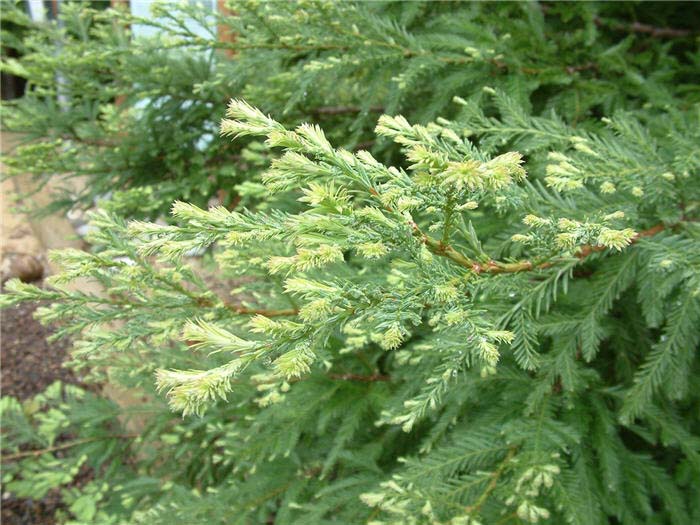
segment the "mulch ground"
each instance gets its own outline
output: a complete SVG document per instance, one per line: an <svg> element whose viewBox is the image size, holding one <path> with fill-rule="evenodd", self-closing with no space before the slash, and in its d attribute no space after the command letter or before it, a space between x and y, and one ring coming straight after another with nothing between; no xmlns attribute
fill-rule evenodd
<svg viewBox="0 0 700 525"><path fill-rule="evenodd" d="M15 397L24 400L39 393L56 380L68 383L79 383L71 371L62 367L62 363L66 360L69 342L64 340L49 343L45 340L53 331L43 326L32 317L37 305L23 304L0 311L0 347L2 372L1 377L2 395ZM51 525L55 523L53 516L56 510L61 507L60 496L57 491L52 491L44 498L37 500L15 498L3 492L2 496L0 520L3 525Z"/></svg>
<svg viewBox="0 0 700 525"><path fill-rule="evenodd" d="M0 311L0 339L2 371L1 383L2 395L15 397L23 400L31 397L42 391L56 380L71 383L77 382L72 372L61 366L66 359L69 342L63 339L49 344L45 339L52 334L52 330L43 326L32 317L37 305L24 303Z"/></svg>

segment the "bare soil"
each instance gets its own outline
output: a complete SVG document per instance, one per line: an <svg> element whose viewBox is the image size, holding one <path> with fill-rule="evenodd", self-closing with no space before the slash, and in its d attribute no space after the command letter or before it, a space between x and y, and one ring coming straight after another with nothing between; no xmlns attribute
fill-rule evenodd
<svg viewBox="0 0 700 525"><path fill-rule="evenodd" d="M69 342L64 340L49 343L45 339L52 334L52 330L43 326L32 317L37 306L23 303L17 306L0 311L0 353L2 370L1 379L2 395L15 397L22 400L30 398L39 393L56 380L68 383L79 383L73 373L61 365L66 359ZM54 512L61 507L59 491L52 491L43 498L38 500L16 498L3 493L1 505L0 522L4 525L51 525L55 523Z"/></svg>
<svg viewBox="0 0 700 525"><path fill-rule="evenodd" d="M0 339L2 371L1 382L2 395L15 397L24 400L37 394L57 380L69 383L77 383L76 379L71 370L61 367L65 360L69 343L63 339L49 344L46 340L52 333L51 329L43 326L32 317L37 306L27 303L20 304L0 311Z"/></svg>

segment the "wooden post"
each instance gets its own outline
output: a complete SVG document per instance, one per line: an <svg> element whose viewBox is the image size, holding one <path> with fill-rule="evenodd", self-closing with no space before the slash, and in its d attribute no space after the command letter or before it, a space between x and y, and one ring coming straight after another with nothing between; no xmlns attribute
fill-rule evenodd
<svg viewBox="0 0 700 525"><path fill-rule="evenodd" d="M128 12L130 11L130 0L110 0L110 4L113 9L122 9ZM126 97L125 95L117 95L115 99L115 105L121 105L125 101ZM128 28L128 24L126 27Z"/></svg>
<svg viewBox="0 0 700 525"><path fill-rule="evenodd" d="M219 41L227 43L234 43L236 40L236 35L228 26L220 23L217 28L218 36ZM224 15L230 15L235 14L225 5L227 4L226 0L217 0L217 9L219 14ZM233 49L227 48L225 52L227 56L231 57L235 54Z"/></svg>
<svg viewBox="0 0 700 525"><path fill-rule="evenodd" d="M130 0L110 0L111 7L113 8L117 8L121 5L125 6L128 9L130 5Z"/></svg>

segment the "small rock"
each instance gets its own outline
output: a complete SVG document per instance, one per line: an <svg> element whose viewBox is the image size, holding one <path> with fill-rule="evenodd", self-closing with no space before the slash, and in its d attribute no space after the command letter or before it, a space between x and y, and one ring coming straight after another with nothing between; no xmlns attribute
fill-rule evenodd
<svg viewBox="0 0 700 525"><path fill-rule="evenodd" d="M18 253L5 253L0 268L1 281L3 283L12 278L18 278L24 282L30 282L40 280L44 274L44 266L37 256Z"/></svg>

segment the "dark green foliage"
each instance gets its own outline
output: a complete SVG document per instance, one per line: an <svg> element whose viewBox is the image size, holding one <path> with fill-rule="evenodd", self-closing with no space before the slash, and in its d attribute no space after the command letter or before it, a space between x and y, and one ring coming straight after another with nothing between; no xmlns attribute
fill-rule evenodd
<svg viewBox="0 0 700 525"><path fill-rule="evenodd" d="M231 2L229 14L216 14L195 5L156 4L153 19L140 20L98 4L96 10L81 2L64 4L59 25L37 26L5 0L3 16L30 34L18 46L23 58L3 60L3 69L28 79L29 92L23 99L4 108L3 127L26 134L27 143L5 161L19 172L31 172L40 180L61 174L63 178L84 177L88 184L70 185L57 197L56 206L91 206L95 198L113 197L112 207L128 214L155 217L176 198L203 205L216 193L227 204L256 191L248 185L233 187L254 176L257 155L214 139L225 101L237 95L291 123L320 122L334 142L349 148L373 146L376 154L386 151L387 142L374 143L371 131L379 113L402 114L417 124L454 114L453 96L473 94L486 86L517 92L524 109L539 114L552 110L573 123L644 106L667 107L679 93L689 101L698 101L697 54L691 31L683 29L666 42L629 21L683 20L683 27L695 27L682 6L626 5L581 3L563 6L514 3L485 4L412 2L333 3L285 3ZM138 24L162 31L155 39L129 40L129 27ZM504 115L509 127L533 126L516 113ZM218 41L217 23L237 36L234 43ZM186 15L209 31L203 37L181 22Z"/></svg>
<svg viewBox="0 0 700 525"><path fill-rule="evenodd" d="M12 435L2 453L16 456L19 445L45 449L57 432L42 430L42 421L62 421L76 439L101 438L68 446L59 461L51 449L11 466L7 487L22 493L46 466L88 464L98 472L92 485L64 493L75 523L185 523L562 524L692 524L699 519L697 500L700 466L698 345L700 318L700 131L695 13L679 16L684 6L674 4L366 3L245 3L236 3L224 21L238 36L234 43L203 41L178 24L178 10L163 12L171 49L154 58L166 70L159 78L131 76L144 43L128 43L122 58L129 65L117 82L144 87L125 106L113 107L110 78L99 92L129 134L107 133L150 154L158 151L146 130L156 125L176 159L193 157L170 142L186 135L191 145L225 112L222 99L234 96L220 129L235 140L214 138L201 155L241 155L221 165L221 174L237 167L231 182L247 207L202 206L223 181L189 186L202 172L189 164L179 189L147 203L138 215L154 217L168 196L177 196L170 223L124 220L118 198L92 214L91 252L64 251L52 255L64 269L42 289L12 281L1 301L48 300L38 316L75 340L75 365L89 368L92 376L139 388L149 397L149 419L132 446L104 434L121 432L116 408L97 396L72 394L69 403L38 402L43 412L3 399ZM206 77L195 93L209 93L182 113L196 123L184 129L166 117L179 102L161 96L167 85L183 93ZM174 173L160 165L153 180L134 175L131 195L144 196ZM62 286L82 276L102 284L104 295L91 295ZM76 414L102 413L88 429ZM233 58L209 53L211 46L237 51ZM204 264L195 264L188 255L205 251ZM121 121L146 98L152 104ZM213 69L197 69L200 57Z"/></svg>

